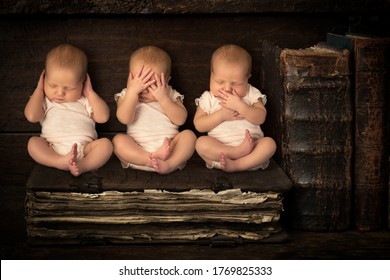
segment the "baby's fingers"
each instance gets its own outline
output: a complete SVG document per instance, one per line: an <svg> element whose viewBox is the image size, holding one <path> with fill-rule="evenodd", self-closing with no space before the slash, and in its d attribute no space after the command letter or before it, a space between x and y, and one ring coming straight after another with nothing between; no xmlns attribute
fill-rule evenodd
<svg viewBox="0 0 390 280"><path fill-rule="evenodd" d="M147 88L149 92L151 92L157 89L157 86L154 84L152 84L147 87Z"/></svg>
<svg viewBox="0 0 390 280"><path fill-rule="evenodd" d="M43 89L44 87L44 86L45 71L44 69L40 75L39 81L38 82L37 87Z"/></svg>
<svg viewBox="0 0 390 280"><path fill-rule="evenodd" d="M135 75L135 77L139 78L141 75L143 71L144 67L144 65L141 65L137 71ZM134 76L131 77L134 78Z"/></svg>
<svg viewBox="0 0 390 280"><path fill-rule="evenodd" d="M163 72L161 74L161 85L165 85L165 76Z"/></svg>
<svg viewBox="0 0 390 280"><path fill-rule="evenodd" d="M151 68L146 69L142 74L141 73L140 79L142 79L142 81L149 81L154 74L154 73Z"/></svg>
<svg viewBox="0 0 390 280"><path fill-rule="evenodd" d="M151 87L153 84L153 87L156 82L156 80L149 80L149 81L145 83L145 88Z"/></svg>
<svg viewBox="0 0 390 280"><path fill-rule="evenodd" d="M224 90L220 90L219 93L220 97L221 97L225 100L227 100L230 96L231 94L228 92Z"/></svg>

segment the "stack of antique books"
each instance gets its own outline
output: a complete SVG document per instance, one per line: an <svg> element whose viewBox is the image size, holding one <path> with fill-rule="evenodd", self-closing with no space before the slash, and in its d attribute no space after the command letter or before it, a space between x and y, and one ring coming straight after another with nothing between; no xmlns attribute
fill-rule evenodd
<svg viewBox="0 0 390 280"><path fill-rule="evenodd" d="M267 109L269 113L268 120L270 135L276 139L279 148L275 158L293 182L291 210L291 220L294 227L307 230L344 230L352 226L362 230L372 230L381 229L387 226L389 198L389 127L389 62L390 38L382 38L352 34L336 34L328 33L326 42L319 43L312 47L297 49L282 48L270 42L264 41L262 48L262 83L268 98Z"/></svg>
<svg viewBox="0 0 390 280"><path fill-rule="evenodd" d="M192 242L232 242L237 243L246 242L283 241L287 238L280 224L280 215L283 208L283 193L289 190L292 183L273 160L267 170L228 174L218 170L207 170L200 161L192 160L184 170L163 176L155 173L134 170L122 169L117 161L113 159L100 170L75 178L65 172L37 165L32 172L27 184L26 211L27 232L30 242L35 243L146 243L152 242L163 243Z"/></svg>

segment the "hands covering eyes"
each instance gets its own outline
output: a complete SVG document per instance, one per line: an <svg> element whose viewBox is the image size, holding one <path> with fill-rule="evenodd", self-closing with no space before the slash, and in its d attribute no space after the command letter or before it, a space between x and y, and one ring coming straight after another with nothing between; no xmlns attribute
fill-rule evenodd
<svg viewBox="0 0 390 280"><path fill-rule="evenodd" d="M148 101L152 97L147 95L151 94L157 102L167 95L168 91L167 92L168 87L164 73L158 74L154 72L152 68L146 68L143 64L137 71L134 76L131 72L129 76L127 85L128 91L130 88L133 93L138 95L141 101Z"/></svg>

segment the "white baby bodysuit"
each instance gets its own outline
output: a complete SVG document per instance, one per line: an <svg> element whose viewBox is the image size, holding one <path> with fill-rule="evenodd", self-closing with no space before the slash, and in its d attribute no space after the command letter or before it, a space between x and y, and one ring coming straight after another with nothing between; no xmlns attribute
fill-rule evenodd
<svg viewBox="0 0 390 280"><path fill-rule="evenodd" d="M68 154L73 144L77 142L78 148L78 158L83 156L83 148L89 143L97 139L97 133L95 127L95 122L92 118L92 109L86 97L82 96L78 101L62 103L51 102L46 96L43 106L45 112L45 116L41 123L42 128L41 137L45 138L47 142L49 142L51 146L58 154L63 155Z"/></svg>
<svg viewBox="0 0 390 280"><path fill-rule="evenodd" d="M245 120L241 120L225 121L220 124L210 131L209 130L208 135L218 140L222 143L226 145L235 146L239 145L245 137L245 132L247 128L250 131L252 138L257 139L263 137L264 135L259 125L256 125L244 119ZM206 114L211 114L221 109L220 100L213 95L210 91L205 91L200 98L195 99L195 104L201 108ZM257 102L262 102L265 106L266 102L266 95L262 94L259 90L249 84L249 89L247 94L241 99L250 106Z"/></svg>

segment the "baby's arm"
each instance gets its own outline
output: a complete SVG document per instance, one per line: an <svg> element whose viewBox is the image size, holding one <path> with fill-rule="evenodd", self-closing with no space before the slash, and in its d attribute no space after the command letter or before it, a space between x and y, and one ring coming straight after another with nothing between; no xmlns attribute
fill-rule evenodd
<svg viewBox="0 0 390 280"><path fill-rule="evenodd" d="M241 109L239 110L241 111L237 111L240 115L250 122L257 125L260 125L264 123L266 118L267 112L261 100L260 101L255 103L251 106L250 106L245 103L243 104L247 105Z"/></svg>
<svg viewBox="0 0 390 280"><path fill-rule="evenodd" d="M264 123L266 116L267 112L264 105L261 101L255 103L251 106L246 103L233 91L233 93L229 93L222 90L219 93L220 104L224 107L230 109L237 112L239 116L256 125L260 125Z"/></svg>
<svg viewBox="0 0 390 280"><path fill-rule="evenodd" d="M164 104L164 102L160 103L164 111L173 124L180 126L184 124L186 120L187 116L187 111L184 105L180 99L181 98L177 98L176 102L173 102L169 97L169 100L168 98Z"/></svg>
<svg viewBox="0 0 390 280"><path fill-rule="evenodd" d="M110 113L109 108L106 102L93 90L90 78L88 74L85 82L84 83L83 94L87 99L93 110L93 113L92 118L98 123L104 123L108 121Z"/></svg>
<svg viewBox="0 0 390 280"><path fill-rule="evenodd" d="M144 70L144 66L141 66L136 73L134 77L130 71L127 84L127 92L124 98L119 98L117 104L117 110L116 115L118 119L121 123L126 125L133 122L135 117L135 109L138 103L139 94L153 83L156 81L150 79L154 74L151 68Z"/></svg>
<svg viewBox="0 0 390 280"><path fill-rule="evenodd" d="M38 84L35 90L31 96L27 104L26 104L24 112L25 116L29 122L34 123L38 122L42 120L44 116L44 113L43 104L45 96L44 91L44 77L45 71L43 71L40 76Z"/></svg>
<svg viewBox="0 0 390 280"><path fill-rule="evenodd" d="M149 89L151 93L156 99L160 104L165 113L171 121L174 124L179 126L183 124L186 120L187 116L187 111L183 104L179 98L175 102L170 98L168 94L168 89L169 91L168 85L165 81L164 73L161 73L161 76L155 74L156 83L151 85Z"/></svg>
<svg viewBox="0 0 390 280"><path fill-rule="evenodd" d="M197 110L194 117L194 125L198 132L207 132L211 130L221 123L228 120L233 120L242 119L241 117L236 114L238 113L234 111L223 107L217 111L211 114L208 114L202 110L200 106L198 106Z"/></svg>

